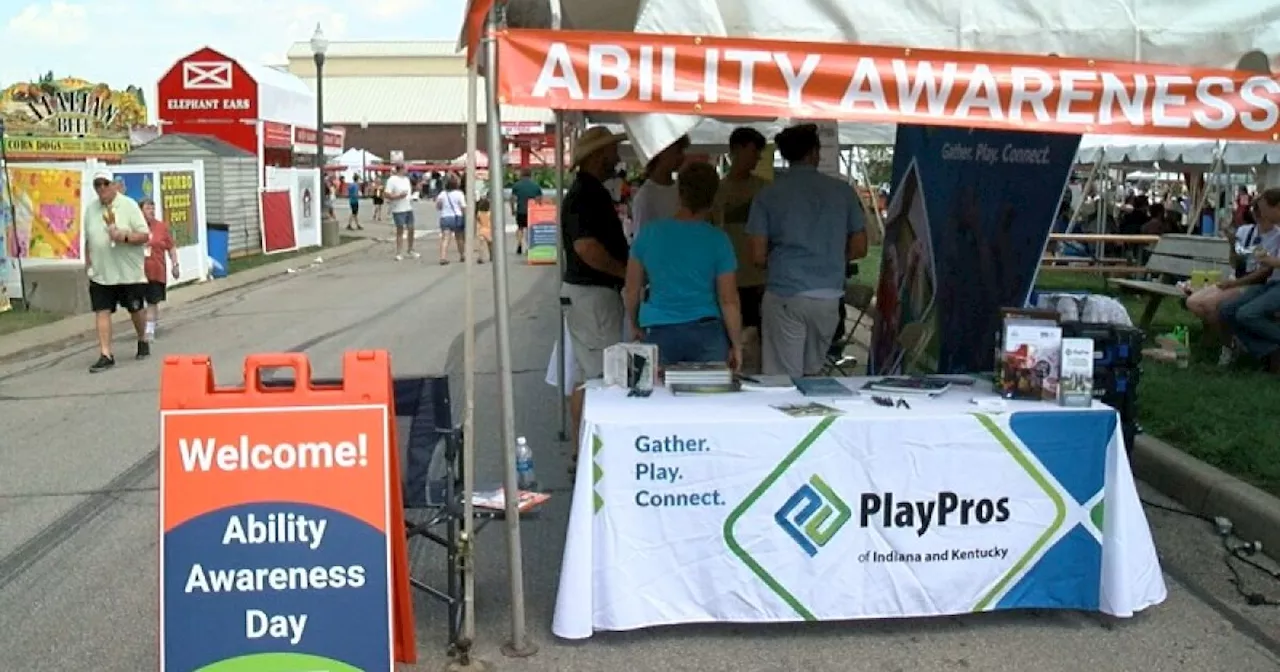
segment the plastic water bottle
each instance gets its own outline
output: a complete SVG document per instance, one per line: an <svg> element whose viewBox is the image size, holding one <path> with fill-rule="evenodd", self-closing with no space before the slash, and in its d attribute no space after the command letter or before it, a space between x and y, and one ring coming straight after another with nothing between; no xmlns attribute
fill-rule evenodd
<svg viewBox="0 0 1280 672"><path fill-rule="evenodd" d="M516 437L516 466L519 490L532 491L537 491L537 483L534 468L534 460L532 451L525 437Z"/></svg>

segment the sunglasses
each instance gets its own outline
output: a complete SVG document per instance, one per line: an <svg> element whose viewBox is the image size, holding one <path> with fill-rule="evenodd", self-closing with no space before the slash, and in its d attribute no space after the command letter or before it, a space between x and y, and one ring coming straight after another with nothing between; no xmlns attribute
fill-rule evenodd
<svg viewBox="0 0 1280 672"><path fill-rule="evenodd" d="M92 186L96 189L101 189L108 186L112 184L110 181L99 179L101 180L93 180Z"/></svg>

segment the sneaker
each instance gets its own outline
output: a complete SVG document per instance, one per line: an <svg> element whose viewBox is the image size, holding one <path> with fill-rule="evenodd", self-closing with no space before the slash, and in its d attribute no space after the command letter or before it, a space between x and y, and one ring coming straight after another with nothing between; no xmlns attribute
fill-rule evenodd
<svg viewBox="0 0 1280 672"><path fill-rule="evenodd" d="M421 255L415 251L410 251L407 256L411 259L416 259L420 258Z"/></svg>
<svg viewBox="0 0 1280 672"><path fill-rule="evenodd" d="M394 257L394 261L398 262L403 260L403 255L397 253Z"/></svg>
<svg viewBox="0 0 1280 672"><path fill-rule="evenodd" d="M1227 367L1232 365L1236 359L1236 353L1235 349L1229 346L1222 346L1217 364L1221 367Z"/></svg>
<svg viewBox="0 0 1280 672"><path fill-rule="evenodd" d="M115 363L114 357L106 355L100 355L97 361L89 369L90 373L97 373L102 372L114 367Z"/></svg>
<svg viewBox="0 0 1280 672"><path fill-rule="evenodd" d="M137 349L135 358L138 360L142 360L147 358L151 355L150 344L145 341L139 341L137 344Z"/></svg>

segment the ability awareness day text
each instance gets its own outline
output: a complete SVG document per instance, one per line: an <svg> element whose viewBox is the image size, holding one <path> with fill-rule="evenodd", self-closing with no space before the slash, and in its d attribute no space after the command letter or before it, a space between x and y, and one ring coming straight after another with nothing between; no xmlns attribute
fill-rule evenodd
<svg viewBox="0 0 1280 672"><path fill-rule="evenodd" d="M265 444L252 442L248 436L241 436L238 442L219 444L213 439L178 439L178 446L183 470L187 472L343 469L367 467L369 438L362 433L350 441ZM338 566L306 566L207 570L198 562L189 569L184 589L185 593L264 593L278 591L359 589L365 585L366 569L360 565ZM315 551L323 545L328 521L281 510L262 517L252 514L230 516L221 539L223 545L295 544ZM275 614L259 609L250 609L245 612L245 635L247 639L273 638L286 640L295 646L303 640L308 620L307 614Z"/></svg>

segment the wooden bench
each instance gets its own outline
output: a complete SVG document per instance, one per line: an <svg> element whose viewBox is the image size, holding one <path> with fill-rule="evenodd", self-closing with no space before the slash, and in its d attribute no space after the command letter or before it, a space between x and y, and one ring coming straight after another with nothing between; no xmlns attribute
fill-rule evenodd
<svg viewBox="0 0 1280 672"><path fill-rule="evenodd" d="M1152 276L1151 280L1109 278L1108 282L1113 286L1147 296L1147 303L1139 322L1140 329L1148 330L1161 303L1167 298L1183 299L1186 295L1184 291L1175 286L1176 282L1188 279L1196 272L1219 272L1223 278L1228 277L1232 271L1230 264L1230 245L1227 240L1220 238L1175 234L1160 237L1144 270Z"/></svg>
<svg viewBox="0 0 1280 672"><path fill-rule="evenodd" d="M1118 257L1099 257L1077 256L1046 256L1041 259L1043 264L1076 264L1089 263L1106 266L1115 265L1130 265L1133 263L1130 259Z"/></svg>
<svg viewBox="0 0 1280 672"><path fill-rule="evenodd" d="M1144 267L1134 265L1131 259L1096 256L1074 256L1052 255L1041 259L1041 270L1077 272L1085 272L1106 275L1140 275L1147 272ZM1158 243L1160 236L1142 234L1138 235L1103 234L1050 234L1050 250L1060 249L1060 243L1071 242L1103 246L1107 244L1122 246L1143 246ZM1097 251L1101 254L1101 248Z"/></svg>
<svg viewBox="0 0 1280 672"><path fill-rule="evenodd" d="M1149 272L1145 267L1128 265L1123 266L1117 265L1092 265L1087 263L1080 265L1058 265L1044 264L1040 266L1041 271L1086 273L1098 275L1142 275Z"/></svg>
<svg viewBox="0 0 1280 672"><path fill-rule="evenodd" d="M1050 234L1050 240L1054 242L1067 242L1098 243L1124 245L1144 245L1157 244L1163 236L1144 234L1127 235L1121 234L1056 234Z"/></svg>

